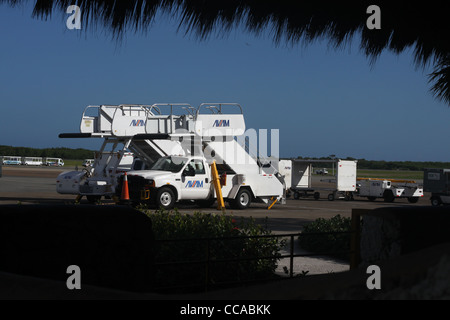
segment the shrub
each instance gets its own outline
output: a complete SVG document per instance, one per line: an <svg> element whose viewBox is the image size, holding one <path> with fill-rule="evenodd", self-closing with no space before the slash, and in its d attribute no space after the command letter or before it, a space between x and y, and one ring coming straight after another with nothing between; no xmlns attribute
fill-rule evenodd
<svg viewBox="0 0 450 320"><path fill-rule="evenodd" d="M309 251L319 253L326 253L327 255L343 259L348 259L349 257L351 233L325 234L311 235L315 233L340 232L351 232L351 218L347 218L337 215L329 219L321 218L317 219L313 222L304 226L302 233L307 236L299 236L299 243L302 248Z"/></svg>
<svg viewBox="0 0 450 320"><path fill-rule="evenodd" d="M284 245L276 238L246 238L250 236L269 235L270 231L255 223L254 219L241 219L239 223L236 219L231 216L223 214L208 214L196 212L191 215L181 214L176 209L172 211L158 210L154 212L147 210L143 211L151 218L155 237L157 241L155 263L164 263L158 270L155 281L155 287L164 287L199 286L203 289L207 280L209 284L216 284L228 282L239 282L266 279L274 276L280 249ZM274 256L274 258L253 260L250 258ZM187 264L194 261L198 264ZM233 260L226 262L220 260ZM165 263L176 263L171 265ZM209 264L204 263L209 260Z"/></svg>

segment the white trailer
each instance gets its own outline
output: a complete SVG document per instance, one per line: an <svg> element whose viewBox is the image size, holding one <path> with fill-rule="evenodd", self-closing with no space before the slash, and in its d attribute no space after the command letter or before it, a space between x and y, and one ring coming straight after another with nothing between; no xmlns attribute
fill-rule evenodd
<svg viewBox="0 0 450 320"><path fill-rule="evenodd" d="M217 196L211 184L211 178L208 166L215 161L220 174L226 174L226 186L222 190L225 199L238 208L246 208L254 201L274 204L277 200L284 204L285 196L284 180L276 169L278 164L253 157L233 138L245 134L245 123L242 109L239 104L217 103L207 103L194 108L186 104L156 104L149 106L140 105L98 106L88 106L83 114L79 134L60 134L61 138L82 138L99 137L105 139L102 151L107 143L113 144L114 151L119 143L124 147L118 151L122 155L125 149L131 150L137 157L148 165L152 170L128 171L131 202L155 201L166 208L172 207L175 202L183 200L197 200L209 203ZM80 182L78 194L90 196L117 195L121 194L121 185L117 183L117 174L109 177L107 168L115 168L118 164L112 164L95 161L93 175ZM186 181L186 175L182 176L183 171L165 172L166 177L161 176L158 168L152 167L162 158L169 163L173 160L175 155L179 161L184 161L184 167L193 160L205 168L205 174L195 173L196 180L188 180L184 186L190 189L185 192L177 185ZM167 201L168 193L158 198L159 190L171 188L173 201ZM206 186L209 191L207 195L200 191L199 185ZM87 110L97 109L98 115L87 115ZM75 184L70 192L77 193ZM231 107L234 112L223 112ZM175 110L181 110L181 114Z"/></svg>
<svg viewBox="0 0 450 320"><path fill-rule="evenodd" d="M361 197L366 197L370 201L374 201L378 198L382 198L386 202L392 202L396 199L403 198L407 198L409 203L416 203L423 195L423 188L418 185L415 181L409 180L393 180L370 178L358 178L358 185L355 194Z"/></svg>
<svg viewBox="0 0 450 320"><path fill-rule="evenodd" d="M337 199L353 200L353 193L356 189L357 160L343 160L339 159L331 160L300 160L296 159L291 161L291 185L290 189L294 194L295 199L312 195L314 199L319 200L321 192L327 193L327 199L330 201ZM328 163L333 164L335 171L335 175L331 178L320 178L312 175L313 169L313 165L318 163Z"/></svg>

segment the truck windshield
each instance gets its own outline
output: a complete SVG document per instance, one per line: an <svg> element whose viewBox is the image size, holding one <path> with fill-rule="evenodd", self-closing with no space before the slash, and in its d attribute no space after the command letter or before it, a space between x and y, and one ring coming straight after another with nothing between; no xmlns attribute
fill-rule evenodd
<svg viewBox="0 0 450 320"><path fill-rule="evenodd" d="M154 163L150 169L152 170L167 171L174 172L172 173L178 172L183 168L188 159L187 158L177 157L164 157L159 159Z"/></svg>

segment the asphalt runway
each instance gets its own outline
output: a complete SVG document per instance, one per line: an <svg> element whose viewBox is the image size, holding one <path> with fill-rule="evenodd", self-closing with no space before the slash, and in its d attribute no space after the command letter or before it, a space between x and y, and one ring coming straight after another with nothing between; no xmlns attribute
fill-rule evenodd
<svg viewBox="0 0 450 320"><path fill-rule="evenodd" d="M353 209L371 209L383 207L404 206L417 206L430 205L429 196L426 195L415 204L411 204L405 199L397 199L392 203L385 203L381 198L372 203L365 198L356 197L354 201L337 200L329 202L326 198L329 192L321 192L321 199L315 200L311 197L297 200L288 199L286 205L276 204L269 211L266 204L253 203L248 210L234 210L227 208L225 213L238 217L252 217L272 230L285 233L301 231L301 226L318 218L331 218L338 214L344 217L350 217ZM3 175L0 179L0 204L59 204L63 203L68 204L74 203L76 195L61 195L56 192L56 178L61 172L74 170L73 166L60 168L45 167L3 166ZM177 207L181 213L191 213L195 211L218 213L219 211L214 208L204 209L190 203L179 203ZM112 200L102 200L103 204L113 205ZM87 200L83 198L80 203L88 204ZM315 177L319 182L322 177Z"/></svg>

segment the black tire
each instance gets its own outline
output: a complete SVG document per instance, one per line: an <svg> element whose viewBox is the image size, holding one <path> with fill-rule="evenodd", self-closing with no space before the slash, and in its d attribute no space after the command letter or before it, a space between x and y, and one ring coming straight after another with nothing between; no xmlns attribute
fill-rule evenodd
<svg viewBox="0 0 450 320"><path fill-rule="evenodd" d="M419 199L419 197L408 197L408 202L411 203L417 203Z"/></svg>
<svg viewBox="0 0 450 320"><path fill-rule="evenodd" d="M441 201L440 201L439 197L433 197L429 200L431 200L431 205L434 206L439 206L441 205Z"/></svg>
<svg viewBox="0 0 450 320"><path fill-rule="evenodd" d="M246 189L241 188L237 194L235 198L230 204L231 204L233 208L241 210L249 208L251 203L252 197L252 195L250 191Z"/></svg>
<svg viewBox="0 0 450 320"><path fill-rule="evenodd" d="M388 191L384 193L383 197L385 202L394 202L395 199L394 194L390 191Z"/></svg>
<svg viewBox="0 0 450 320"><path fill-rule="evenodd" d="M157 208L162 208L168 210L172 209L173 208L176 201L176 198L174 193L171 188L167 187L163 187L158 190L157 195L155 200Z"/></svg>

